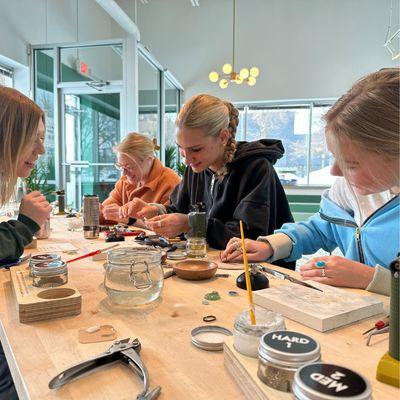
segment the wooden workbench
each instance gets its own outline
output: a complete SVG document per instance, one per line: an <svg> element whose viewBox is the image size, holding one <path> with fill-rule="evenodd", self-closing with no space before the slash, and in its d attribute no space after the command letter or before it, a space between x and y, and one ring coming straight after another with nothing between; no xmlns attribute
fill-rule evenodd
<svg viewBox="0 0 400 400"><path fill-rule="evenodd" d="M141 355L150 373L150 387L162 386L161 399L177 400L182 399L243 399L243 394L223 366L223 354L205 351L195 348L190 342L190 330L204 324L202 317L213 313L217 318L216 324L232 329L234 317L248 307L245 292L238 289L239 297L228 297L228 290L235 290L235 278L240 271L220 271L230 273L230 277L198 282L180 280L176 276L166 279L161 301L146 310L115 311L108 305L107 296L103 288L103 261L94 262L90 258L70 264L69 276L82 295L82 313L77 316L27 324L19 324L15 298L8 270L0 270L0 338L7 357L20 399L134 399L141 388L141 381L131 370L122 365L116 365L96 371L70 383L57 390L48 390L48 383L55 375L71 365L105 351L112 343L79 344L77 330L95 325L112 324L118 332L118 338L139 338L142 344ZM345 365L361 373L372 383L374 400L397 398L398 390L375 380L376 366L381 356L388 350L388 335L375 336L372 347L367 347L361 335L377 317L323 334L286 319L287 328L308 334L321 343L323 361ZM97 241L83 239L83 232L68 232L62 218L53 218L51 238L37 243L55 243L70 242L81 248ZM216 289L223 299L206 305L202 304L204 294ZM75 256L62 255L64 260ZM387 305L388 299L379 295Z"/></svg>

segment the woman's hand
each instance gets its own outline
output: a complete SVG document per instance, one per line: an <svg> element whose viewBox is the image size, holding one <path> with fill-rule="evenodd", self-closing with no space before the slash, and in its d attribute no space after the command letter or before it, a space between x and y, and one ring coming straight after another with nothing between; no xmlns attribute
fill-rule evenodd
<svg viewBox="0 0 400 400"><path fill-rule="evenodd" d="M138 212L143 210L144 208L149 207L154 207L152 206L148 206L148 203L147 203L139 198L134 198L134 199L125 204L121 207L121 216L124 218L138 218Z"/></svg>
<svg viewBox="0 0 400 400"><path fill-rule="evenodd" d="M182 233L186 233L189 229L189 219L187 214L174 213L172 214L166 214L155 217L146 221L146 225L157 234L167 237L167 238L174 237Z"/></svg>
<svg viewBox="0 0 400 400"><path fill-rule="evenodd" d="M38 191L34 191L22 197L21 204L19 209L19 213L24 215L28 217L38 224L36 225L42 226L49 218L52 208L43 195Z"/></svg>
<svg viewBox="0 0 400 400"><path fill-rule="evenodd" d="M304 279L312 280L334 286L357 288L365 289L374 277L374 268L358 262L339 256L324 256L314 258L300 268L300 273ZM316 263L317 261L326 263L324 267L316 267Z"/></svg>
<svg viewBox="0 0 400 400"><path fill-rule="evenodd" d="M273 250L269 243L253 240L245 239L245 245L248 261L263 261L270 257L273 254ZM243 262L242 246L241 239L236 237L232 237L228 243L225 250L221 254L221 261L226 262Z"/></svg>
<svg viewBox="0 0 400 400"><path fill-rule="evenodd" d="M121 207L116 204L112 204L108 205L104 205L101 210L103 215L104 219L114 221L119 221L123 219L122 215L121 214Z"/></svg>

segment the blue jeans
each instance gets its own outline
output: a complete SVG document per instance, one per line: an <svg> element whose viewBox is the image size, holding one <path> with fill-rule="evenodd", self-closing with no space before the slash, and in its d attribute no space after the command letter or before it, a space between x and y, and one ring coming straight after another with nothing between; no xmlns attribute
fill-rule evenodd
<svg viewBox="0 0 400 400"><path fill-rule="evenodd" d="M8 365L1 343L0 344L0 400L18 400L18 397L13 381Z"/></svg>

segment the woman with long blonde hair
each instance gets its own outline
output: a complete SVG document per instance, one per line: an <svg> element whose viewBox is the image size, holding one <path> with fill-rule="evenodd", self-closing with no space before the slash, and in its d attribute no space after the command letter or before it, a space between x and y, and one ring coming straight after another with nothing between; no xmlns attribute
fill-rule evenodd
<svg viewBox="0 0 400 400"><path fill-rule="evenodd" d="M28 177L33 168L38 157L44 153L45 123L43 112L34 102L16 90L0 86L0 206L5 205L14 194L17 177L24 178ZM33 234L39 230L41 225L48 219L51 208L43 195L36 190L23 197L20 205L18 219L0 223L0 264L9 263L17 260L24 250L24 246L32 241ZM12 400L18 398L1 344L0 347L0 398Z"/></svg>
<svg viewBox="0 0 400 400"><path fill-rule="evenodd" d="M388 68L370 74L354 84L352 88L336 102L326 115L326 138L329 149L336 159L331 169L332 175L339 176L331 188L323 194L320 211L305 222L284 225L272 235L245 242L249 260L256 261L266 260L271 261L282 259L289 261L298 259L304 254L312 254L321 248L331 253L338 246L345 256L325 256L315 258L301 267L300 272L304 278L336 286L342 286L366 289L388 295L390 290L390 278L389 265L398 255L400 247L399 160L399 139L400 125L399 90L400 84L398 68ZM241 261L243 257L239 251L239 238L233 238L222 255L226 262Z"/></svg>
<svg viewBox="0 0 400 400"><path fill-rule="evenodd" d="M43 111L31 100L16 90L0 86L0 206L5 205L11 198L14 193L17 178L27 178L35 165L36 161L40 155L44 153L45 123ZM24 246L31 242L33 234L39 230L49 217L51 207L42 194L35 190L23 197L21 203L17 220L8 221L0 223L0 262L16 260L23 252Z"/></svg>

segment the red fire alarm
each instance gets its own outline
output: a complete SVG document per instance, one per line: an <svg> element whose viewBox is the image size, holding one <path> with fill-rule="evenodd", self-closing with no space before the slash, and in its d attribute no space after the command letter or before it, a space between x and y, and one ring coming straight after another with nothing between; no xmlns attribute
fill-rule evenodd
<svg viewBox="0 0 400 400"><path fill-rule="evenodd" d="M88 74L89 70L88 64L84 63L86 62L80 61L79 62L79 71L80 73L85 75Z"/></svg>

